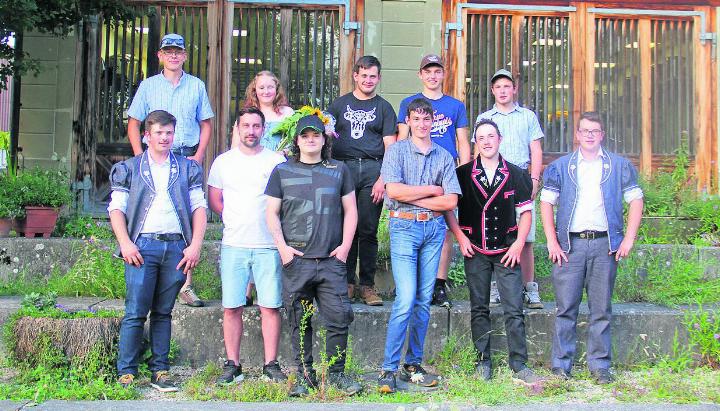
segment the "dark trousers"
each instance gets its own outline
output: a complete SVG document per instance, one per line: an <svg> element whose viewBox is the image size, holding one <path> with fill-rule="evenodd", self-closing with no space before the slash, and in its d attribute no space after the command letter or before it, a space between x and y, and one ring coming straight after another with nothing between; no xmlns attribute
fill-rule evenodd
<svg viewBox="0 0 720 411"><path fill-rule="evenodd" d="M592 371L609 368L611 360L611 331L610 326L612 314L611 301L617 269L614 253L609 255L608 237L593 239L571 238L571 251L567 254L568 262L563 262L562 266L553 265L552 279L557 304L552 353L552 367L561 368L568 372L571 370L576 355L577 335L576 327L579 308L582 299L583 289L586 289L589 312L589 323L587 337L587 366Z"/></svg>
<svg viewBox="0 0 720 411"><path fill-rule="evenodd" d="M524 368L527 361L526 337L523 310L523 282L520 268L517 264L514 268L506 267L500 262L503 255L489 256L477 253L471 258L465 258L465 270L467 284L470 292L471 314L471 329L472 337L478 356L478 361L489 361L491 352L490 343L491 326L489 305L491 277L494 271L504 313L505 330L507 339L509 358L509 365L514 372Z"/></svg>
<svg viewBox="0 0 720 411"><path fill-rule="evenodd" d="M378 226L383 204L382 200L378 205L372 202L371 192L373 186L379 177L382 164L382 160L366 159L344 160L349 169L355 185L358 213L358 223L353 243L348 255L347 265L347 284L356 284L356 273L357 261L359 256L359 285L374 286L374 278L377 266L378 243L377 236Z"/></svg>
<svg viewBox="0 0 720 411"><path fill-rule="evenodd" d="M117 363L118 375L132 374L137 376L142 347L144 327L149 311L150 321L150 343L152 354L149 364L150 371L169 370L169 355L171 332L171 313L180 289L186 279L185 273L175 268L183 257L184 241L162 241L140 237L136 243L145 263L138 267L125 263L126 294L125 303L125 315L121 324L119 343L119 357Z"/></svg>
<svg viewBox="0 0 720 411"><path fill-rule="evenodd" d="M349 326L354 317L347 291L345 264L334 257L315 259L295 257L291 262L283 266L283 299L285 308L288 314L294 363L300 371L312 369L313 362L312 349L313 345L312 341L313 331L310 314L303 322L303 315L313 302L317 303L316 307L326 331L326 353L329 362L334 357L338 358L330 367L329 372L340 372L344 371Z"/></svg>

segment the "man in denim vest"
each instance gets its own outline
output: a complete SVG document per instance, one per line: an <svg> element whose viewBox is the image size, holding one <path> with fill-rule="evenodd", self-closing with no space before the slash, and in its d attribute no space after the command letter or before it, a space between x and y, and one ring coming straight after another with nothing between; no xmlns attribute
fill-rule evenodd
<svg viewBox="0 0 720 411"><path fill-rule="evenodd" d="M643 192L638 185L636 168L627 160L600 147L604 137L602 120L596 112L586 112L581 115L576 132L579 149L551 163L544 172L544 187L541 193L541 214L550 258L554 264L552 278L557 304L552 354L552 370L554 375L569 378L576 354L578 309L585 288L590 309L586 360L590 371L598 384L609 384L615 379L609 371L611 359L611 302L618 261L629 254L634 244L643 211ZM623 236L623 200L629 205L627 230ZM557 211L554 219L553 208Z"/></svg>
<svg viewBox="0 0 720 411"><path fill-rule="evenodd" d="M150 337L152 356L148 366L152 373L151 386L162 392L178 391L168 376L172 308L186 277L198 263L206 226L206 204L203 188L203 170L197 162L171 153L176 120L169 112L158 110L149 114L145 120L145 136L148 148L141 154L114 165L110 174L112 193L108 210L113 231L119 244L120 254L125 262L126 297L125 302L125 314L121 325L117 366L120 384L128 387L137 375L142 346L144 324L150 312Z"/></svg>

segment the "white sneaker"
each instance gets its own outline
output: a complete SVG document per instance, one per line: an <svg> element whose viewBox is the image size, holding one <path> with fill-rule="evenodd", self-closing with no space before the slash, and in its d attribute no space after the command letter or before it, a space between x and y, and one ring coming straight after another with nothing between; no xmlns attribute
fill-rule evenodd
<svg viewBox="0 0 720 411"><path fill-rule="evenodd" d="M490 306L492 307L500 305L500 297L496 281L492 281L491 283L490 294Z"/></svg>
<svg viewBox="0 0 720 411"><path fill-rule="evenodd" d="M535 282L529 282L525 285L524 300L525 304L531 309L540 309L544 308L543 304L540 298L538 284Z"/></svg>

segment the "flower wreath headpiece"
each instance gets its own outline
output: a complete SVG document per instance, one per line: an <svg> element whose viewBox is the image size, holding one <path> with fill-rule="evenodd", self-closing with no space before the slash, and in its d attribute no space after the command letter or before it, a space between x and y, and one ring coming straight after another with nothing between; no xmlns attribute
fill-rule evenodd
<svg viewBox="0 0 720 411"><path fill-rule="evenodd" d="M309 106L304 106L297 110L290 116L281 121L271 132L273 134L281 134L282 136L277 148L279 150L286 148L292 147L292 143L296 134L297 123L303 117L311 115L317 115L325 126L325 132L327 135L331 135L337 138L337 136L334 129L336 121L332 115L317 108Z"/></svg>

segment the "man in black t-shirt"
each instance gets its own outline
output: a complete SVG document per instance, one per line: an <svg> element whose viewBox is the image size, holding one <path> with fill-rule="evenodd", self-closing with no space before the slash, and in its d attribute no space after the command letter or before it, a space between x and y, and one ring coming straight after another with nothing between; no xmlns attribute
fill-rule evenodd
<svg viewBox="0 0 720 411"><path fill-rule="evenodd" d="M376 88L380 80L381 65L377 58L370 56L364 56L357 61L353 69L354 91L337 98L327 110L337 121L335 128L339 138L333 143L333 158L344 162L349 169L353 179L356 193L359 217L357 231L348 256L347 269L348 295L353 298L357 260L359 256L359 274L360 296L367 305L382 305L382 300L374 289L374 281L378 248L377 233L385 189L380 174L384 154L386 149L395 142L397 122L396 115L390 103L376 94Z"/></svg>
<svg viewBox="0 0 720 411"><path fill-rule="evenodd" d="M344 375L349 323L354 319L346 285L346 262L357 223L357 211L353 182L346 164L330 158L332 139L324 134L324 124L320 118L314 115L302 117L298 122L292 150L294 157L276 167L271 174L265 192L267 196L267 224L277 246L283 265L282 273L284 306L288 314L294 360L298 368L295 383L291 389L290 396L301 396L309 394L308 387L317 385L312 356L312 326L310 321L314 308L311 304L316 301L327 332L326 336L327 358L335 360L329 368L328 382L349 396L360 391L361 385Z"/></svg>

